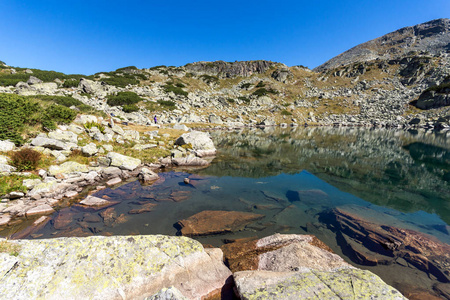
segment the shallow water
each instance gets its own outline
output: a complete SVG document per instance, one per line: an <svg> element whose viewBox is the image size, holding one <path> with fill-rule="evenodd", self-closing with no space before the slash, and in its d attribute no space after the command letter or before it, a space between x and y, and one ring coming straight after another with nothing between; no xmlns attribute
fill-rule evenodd
<svg viewBox="0 0 450 300"><path fill-rule="evenodd" d="M313 234L326 243L338 254L345 255L327 218L327 213L334 208L341 208L356 214L366 220L391 226L413 230L428 234L449 245L450 238L450 137L444 133L416 132L359 129L319 128L276 129L269 128L229 132L213 132L212 137L220 151L211 166L201 170L186 172L173 171L159 174L162 178L150 186L143 186L137 181L132 181L114 189L108 188L93 195L119 202L112 208L99 210L73 205L62 208L52 216L52 220L38 228L19 230L12 237L47 238L62 236L153 234L177 235L174 223L204 210L230 210L251 212L265 215L264 219L248 225L241 231L222 235L198 237L199 242L216 246L222 245L224 240L245 237L263 237L277 232L286 233ZM396 286L407 284L431 290L437 279L408 265L393 264L364 267L380 275L385 281ZM132 214L133 210L144 207L149 203L157 204L148 212ZM190 176L192 184L186 185L182 180Z"/></svg>

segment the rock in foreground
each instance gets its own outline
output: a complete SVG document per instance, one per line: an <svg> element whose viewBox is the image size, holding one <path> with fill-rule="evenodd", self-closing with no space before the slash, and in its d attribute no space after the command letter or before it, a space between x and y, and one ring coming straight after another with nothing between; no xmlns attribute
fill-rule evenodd
<svg viewBox="0 0 450 300"><path fill-rule="evenodd" d="M0 252L0 295L5 299L141 299L151 296L164 288L173 286L189 299L199 299L220 290L231 273L222 262L222 252L218 249L204 250L200 243L188 238L157 235L153 236L128 236L73 238L62 238L30 241L32 240L8 241L17 244L21 247L18 257Z"/></svg>

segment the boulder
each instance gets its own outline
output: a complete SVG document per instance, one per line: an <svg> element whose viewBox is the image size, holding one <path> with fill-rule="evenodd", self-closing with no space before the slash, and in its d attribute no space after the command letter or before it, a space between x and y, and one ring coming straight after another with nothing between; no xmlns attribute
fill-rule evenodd
<svg viewBox="0 0 450 300"><path fill-rule="evenodd" d="M209 122L215 124L223 124L223 122L220 116L212 115L210 115L209 118Z"/></svg>
<svg viewBox="0 0 450 300"><path fill-rule="evenodd" d="M108 152L107 156L111 161L110 166L113 166L117 167L121 169L132 171L138 167L141 163L141 160L127 156L123 155L113 152Z"/></svg>
<svg viewBox="0 0 450 300"><path fill-rule="evenodd" d="M207 161L201 158L193 156L189 156L185 157L179 157L172 159L172 163L177 166L208 166L210 163Z"/></svg>
<svg viewBox="0 0 450 300"><path fill-rule="evenodd" d="M92 143L90 143L85 146L81 147L81 152L82 150L83 155L88 156L93 156L98 153L99 149L98 151L96 144Z"/></svg>
<svg viewBox="0 0 450 300"><path fill-rule="evenodd" d="M222 261L222 252L218 249L204 249L200 243L185 237L171 237L159 235L149 235L145 236L118 236L108 237L100 236L30 240L9 240L21 248L17 256L1 253L2 264L0 280L0 293L4 299L34 299L38 298L55 299L142 299L154 295L165 288L176 287L187 299L201 299L215 294L220 297L220 290L231 274Z"/></svg>
<svg viewBox="0 0 450 300"><path fill-rule="evenodd" d="M103 177L108 178L114 177L118 177L122 175L122 171L117 167L109 167L102 169L101 173Z"/></svg>
<svg viewBox="0 0 450 300"><path fill-rule="evenodd" d="M153 148L155 148L158 146L155 144L137 144L133 146L133 149L138 150L145 150Z"/></svg>
<svg viewBox="0 0 450 300"><path fill-rule="evenodd" d="M3 140L1 141L0 142L0 152L6 152L11 151L15 149L15 144L12 142L8 140Z"/></svg>
<svg viewBox="0 0 450 300"><path fill-rule="evenodd" d="M226 260L234 274L233 275L239 295L242 299L258 298L263 299L273 298L278 299L306 299L310 298L325 299L360 299L364 298L397 299L405 299L398 291L383 282L379 277L368 271L356 269L347 263L339 256L331 252L331 249L315 237L310 235L287 234L287 235L276 234L257 240L239 240L233 243L222 246Z"/></svg>
<svg viewBox="0 0 450 300"><path fill-rule="evenodd" d="M177 130L190 131L190 128L183 124L175 124L172 128Z"/></svg>
<svg viewBox="0 0 450 300"><path fill-rule="evenodd" d="M248 224L260 219L264 218L264 215L235 211L203 211L186 219L178 221L176 225L179 229L179 233L184 236L197 236L210 235L237 231L243 229Z"/></svg>
<svg viewBox="0 0 450 300"><path fill-rule="evenodd" d="M28 216L46 214L50 214L56 211L53 208L47 204L43 204L30 209L26 211L26 215Z"/></svg>
<svg viewBox="0 0 450 300"><path fill-rule="evenodd" d="M0 173L10 173L16 171L16 168L13 166L6 164L1 164L0 162Z"/></svg>
<svg viewBox="0 0 450 300"><path fill-rule="evenodd" d="M47 148L53 150L70 150L70 146L63 142L59 140L48 138L42 136L38 136L31 141L31 145L41 147Z"/></svg>
<svg viewBox="0 0 450 300"><path fill-rule="evenodd" d="M140 171L139 175L138 173L138 178L145 183L156 180L159 178L159 175L147 168L142 168Z"/></svg>
<svg viewBox="0 0 450 300"><path fill-rule="evenodd" d="M266 119L261 122L256 125L260 126L274 126L277 124L273 121L268 119Z"/></svg>
<svg viewBox="0 0 450 300"><path fill-rule="evenodd" d="M27 84L32 85L44 82L38 78L34 76L30 76L27 82Z"/></svg>
<svg viewBox="0 0 450 300"><path fill-rule="evenodd" d="M78 141L78 135L71 131L65 131L57 130L48 133L48 137L52 139L58 140L64 142L75 143L75 145Z"/></svg>
<svg viewBox="0 0 450 300"><path fill-rule="evenodd" d="M60 174L67 174L77 172L88 172L90 168L86 165L71 161L69 161L59 165L53 165L49 167L48 172L49 175L54 176Z"/></svg>
<svg viewBox="0 0 450 300"><path fill-rule="evenodd" d="M285 83L286 83L294 77L292 73L289 69L277 69L272 73L271 77L280 82Z"/></svg>
<svg viewBox="0 0 450 300"><path fill-rule="evenodd" d="M139 132L135 130L125 130L123 136L123 137L125 140L134 141L139 141L140 137Z"/></svg>
<svg viewBox="0 0 450 300"><path fill-rule="evenodd" d="M79 115L74 121L74 123L80 124L84 125L83 124L91 122L97 123L98 121L97 117L93 115Z"/></svg>
<svg viewBox="0 0 450 300"><path fill-rule="evenodd" d="M104 199L89 195L86 198L79 202L81 204L87 206L102 206L100 207L110 206L118 203L116 202L112 202Z"/></svg>
<svg viewBox="0 0 450 300"><path fill-rule="evenodd" d="M182 135L175 141L175 145L183 146L184 145L190 144L198 156L200 157L212 155L215 155L216 149L213 142L210 137L208 133L197 131L191 131L193 132L186 133Z"/></svg>
<svg viewBox="0 0 450 300"><path fill-rule="evenodd" d="M165 288L161 290L157 293L146 299L147 300L190 300L184 296L179 290L172 286L173 287L167 288Z"/></svg>

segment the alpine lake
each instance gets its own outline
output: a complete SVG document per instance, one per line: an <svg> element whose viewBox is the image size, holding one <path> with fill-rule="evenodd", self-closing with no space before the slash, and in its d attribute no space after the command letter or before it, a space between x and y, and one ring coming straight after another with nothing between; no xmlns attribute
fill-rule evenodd
<svg viewBox="0 0 450 300"><path fill-rule="evenodd" d="M126 182L119 186L98 191L91 195L117 202L112 208L99 209L87 208L77 204L82 198L64 202L45 224L37 228L30 226L36 218L6 229L0 235L12 238L52 238L64 236L161 234L178 235L177 222L205 210L250 212L265 215L261 219L245 226L241 231L193 237L205 245L220 246L235 239L267 236L277 232L285 234L314 234L336 253L355 266L376 273L386 282L402 291L409 290L426 291L445 296L450 290L450 261L445 259L431 268L413 260L410 253L402 252L402 245L391 239L392 244L377 245L384 233L391 238L397 233L414 243L436 243L448 248L450 240L450 132L389 130L385 129L314 127L277 128L267 127L230 131L214 131L210 133L218 151L210 166L200 169L175 169L159 173L160 179L149 185L143 185L136 180ZM427 250L414 250L414 254L426 256ZM186 178L191 179L188 185L182 181Z"/></svg>

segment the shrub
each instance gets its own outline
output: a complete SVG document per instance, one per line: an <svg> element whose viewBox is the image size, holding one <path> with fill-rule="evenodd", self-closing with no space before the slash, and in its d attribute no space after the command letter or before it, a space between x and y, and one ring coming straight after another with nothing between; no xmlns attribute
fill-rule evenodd
<svg viewBox="0 0 450 300"><path fill-rule="evenodd" d="M258 96L263 96L268 94L269 93L274 94L278 94L279 92L275 90L271 89L260 88L258 89L252 93L254 95L260 97Z"/></svg>
<svg viewBox="0 0 450 300"><path fill-rule="evenodd" d="M165 108L171 110L175 109L176 105L175 102L168 100L159 100L156 102Z"/></svg>
<svg viewBox="0 0 450 300"><path fill-rule="evenodd" d="M134 104L127 104L129 105L124 105L123 107L123 111L127 113L135 112L139 111L139 107L138 107Z"/></svg>
<svg viewBox="0 0 450 300"><path fill-rule="evenodd" d="M247 89L253 85L250 83L245 83L240 86L242 89Z"/></svg>
<svg viewBox="0 0 450 300"><path fill-rule="evenodd" d="M77 114L76 111L66 107L54 104L50 106L45 110L42 122L43 127L48 130L52 130L56 129L56 124L68 124L72 122L75 118Z"/></svg>
<svg viewBox="0 0 450 300"><path fill-rule="evenodd" d="M175 86L171 83L169 83L165 85L164 84L163 88L166 93L168 93L172 92L176 95L187 96L188 94L189 93L185 91L180 87Z"/></svg>
<svg viewBox="0 0 450 300"><path fill-rule="evenodd" d="M255 86L258 88L265 87L265 83L263 81L259 81L259 83Z"/></svg>
<svg viewBox="0 0 450 300"><path fill-rule="evenodd" d="M103 133L105 132L105 128L102 124L92 121L88 122L85 122L83 126L87 129L91 129L92 127L96 127L101 131L99 132Z"/></svg>
<svg viewBox="0 0 450 300"><path fill-rule="evenodd" d="M13 166L14 166L20 171L31 170L35 170L37 167L41 158L41 153L38 152L29 148L24 148L20 150L13 153L11 157Z"/></svg>
<svg viewBox="0 0 450 300"><path fill-rule="evenodd" d="M135 104L143 100L143 99L133 92L120 92L116 95L109 95L107 98L107 104L111 106L121 106L126 105Z"/></svg>
<svg viewBox="0 0 450 300"><path fill-rule="evenodd" d="M230 103L235 103L235 100L231 98L227 98L227 101Z"/></svg>
<svg viewBox="0 0 450 300"><path fill-rule="evenodd" d="M175 84L176 87L183 88L187 86L183 84L184 83L179 82Z"/></svg>
<svg viewBox="0 0 450 300"><path fill-rule="evenodd" d="M205 75L207 74L203 75L201 75L200 78L201 79L206 83L209 84L219 84L219 78L216 76Z"/></svg>
<svg viewBox="0 0 450 300"><path fill-rule="evenodd" d="M281 115L287 115L285 116L292 115L292 113L286 110L282 110L281 113Z"/></svg>
<svg viewBox="0 0 450 300"><path fill-rule="evenodd" d="M62 85L64 88L68 88L77 87L79 83L79 80L73 79L68 79L67 81L66 79Z"/></svg>
<svg viewBox="0 0 450 300"><path fill-rule="evenodd" d="M245 103L249 103L250 101L251 100L247 97L243 96L239 96L238 99L244 101Z"/></svg>

